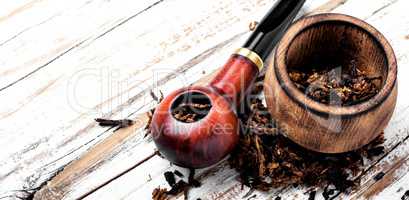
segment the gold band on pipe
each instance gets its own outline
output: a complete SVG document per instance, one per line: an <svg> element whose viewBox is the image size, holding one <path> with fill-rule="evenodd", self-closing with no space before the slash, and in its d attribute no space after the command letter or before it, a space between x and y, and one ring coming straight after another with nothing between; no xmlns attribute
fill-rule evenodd
<svg viewBox="0 0 409 200"><path fill-rule="evenodd" d="M246 48L239 48L233 53L235 54L243 56L247 58L255 64L258 68L261 72L261 70L263 67L263 61L258 54Z"/></svg>

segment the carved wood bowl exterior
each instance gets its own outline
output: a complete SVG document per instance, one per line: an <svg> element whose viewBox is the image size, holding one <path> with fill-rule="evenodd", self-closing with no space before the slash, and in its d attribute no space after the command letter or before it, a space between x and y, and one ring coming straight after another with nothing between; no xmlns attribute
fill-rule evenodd
<svg viewBox="0 0 409 200"><path fill-rule="evenodd" d="M345 152L357 149L367 144L381 134L389 122L395 107L397 96L397 65L395 56L392 48L383 35L370 25L356 18L340 14L320 14L300 19L291 26L278 45L273 60L268 67L265 82L265 95L268 108L274 119L276 119L283 131L289 138L307 149L327 153L336 153ZM294 68L300 69L310 66L320 58L333 64L354 59L359 69L367 72L368 76L382 76L381 90L375 96L363 102L347 106L323 104L308 97L296 87L289 77L287 69Z"/></svg>

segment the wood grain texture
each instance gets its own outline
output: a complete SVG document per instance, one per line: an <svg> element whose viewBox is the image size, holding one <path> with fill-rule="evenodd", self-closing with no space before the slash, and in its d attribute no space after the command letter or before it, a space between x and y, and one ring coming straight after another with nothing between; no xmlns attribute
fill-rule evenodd
<svg viewBox="0 0 409 200"><path fill-rule="evenodd" d="M11 90L2 91L1 100L8 103L1 107L2 115L1 143L6 146L0 155L3 160L0 164L4 170L1 180L12 184L0 184L0 190L5 192L24 187L35 187L56 170L61 168L84 152L91 146L110 135L112 131L99 127L93 122L93 118L102 116L115 118L132 117L138 112L142 113L155 105L148 91L159 86L165 93L173 90L175 85L187 85L200 78L199 74L216 69L236 46L230 46L232 42L241 43L243 33L247 32L248 19L260 15L268 9L266 1L261 1L254 4L248 1L242 1L238 4L210 2L193 5L190 12L203 13L194 18L180 20L184 14L179 6L181 2L168 2L164 5L155 6L153 11L149 11L126 23L110 34L105 35L106 40L97 40L84 44L69 55L58 58L51 66L34 73L31 78L23 80ZM74 88L78 99L81 99L81 105L75 107L69 94ZM91 73L91 79L82 79L81 87L76 87L74 79ZM113 84L109 85L110 72L120 71L120 76L113 80ZM58 79L39 96L31 95L48 85ZM156 13L168 13L165 17L148 20ZM116 172L127 167L132 162L130 158L122 167L114 168ZM241 15L236 15L235 10L239 4L244 11ZM144 52L135 59L128 59L134 57L128 52ZM127 148L133 148L138 141L133 140ZM153 145L149 148L142 145L137 148L153 150ZM222 17L209 17L216 13L222 13ZM96 92L89 96L90 91L102 91L103 95ZM126 147L122 146L123 154L126 154ZM200 27L188 28L201 23ZM94 73L102 76L93 78ZM154 144L143 141L148 146ZM194 46L185 48L193 42ZM145 47L144 51L140 51L140 47ZM140 63L141 69L134 63ZM93 184L84 184L91 188ZM128 34L133 31L136 36ZM96 183L100 180L89 180ZM254 9L247 10L247 6ZM168 31L168 35L161 34ZM15 145L22 148L15 149Z"/></svg>
<svg viewBox="0 0 409 200"><path fill-rule="evenodd" d="M75 5L75 3L71 4L61 4L61 2L56 1L34 0L18 0L14 1L2 2L2 6L0 10L0 25L3 30L0 34L0 46L14 39L19 35L35 26L44 22L50 19L54 16L61 12L64 7L68 7L71 5ZM44 9L45 5L44 3L49 4L46 6L53 9L47 10L50 12L38 12ZM56 3L60 3L60 7L57 7Z"/></svg>
<svg viewBox="0 0 409 200"><path fill-rule="evenodd" d="M195 63L199 60L203 58L201 57L207 58L208 55L211 51L211 53L215 53L216 56L219 59L213 59L215 58L209 59L208 59L210 62L210 64L205 62L202 63L201 62L199 66L196 67L203 69L210 69L206 66L215 66L217 69L217 64L211 64L219 62L216 60L223 60L219 58L223 58L227 57L228 54L231 53L231 48L223 50L222 54L221 55L217 55L216 53L220 53L218 52L214 52L214 49L218 50L220 45L219 45L218 45L211 49L205 51L202 56L197 57L188 62L189 63ZM229 43L233 41L230 39L226 41L230 46L231 44ZM236 40L235 42L235 46L239 46L238 42ZM175 89L171 86L176 84L170 84L169 88L173 89ZM239 34L239 35L232 37L235 38L238 36L240 36L243 34ZM165 92L170 90L165 88ZM139 146L142 150L143 145ZM78 178L84 178L79 175ZM93 185L86 185L90 187ZM196 73L195 72L194 70L192 74ZM317 4L320 2L314 2ZM88 188L82 188L85 190ZM148 154L148 153L146 150L145 152ZM221 45L224 45L223 42ZM240 43L242 42L240 41L239 41ZM178 81L175 82L178 83ZM95 182L95 181L96 180L92 181Z"/></svg>
<svg viewBox="0 0 409 200"><path fill-rule="evenodd" d="M64 167L64 171L74 172L72 173L60 173L55 177L53 178L51 183L48 183L49 186L53 184L61 186L59 187L45 187L37 193L34 199L60 199L64 197L66 192L64 189L60 189L66 184L70 182L74 182L79 174L85 175L91 172L93 167L112 155L109 155L115 153L115 150L119 148L118 145L125 143L125 140L131 140L130 136L131 137L137 137L141 138L144 136L144 132L140 130L146 126L147 121L147 117L143 114L134 119L135 122L132 126L114 131L114 133L101 142L99 143L80 159L73 164Z"/></svg>
<svg viewBox="0 0 409 200"><path fill-rule="evenodd" d="M141 113L155 105L149 95L150 85L157 81L157 89L163 90L165 94L182 85L188 85L218 68L233 50L242 43L249 21L261 17L268 7L267 1L261 1L251 8L242 1L233 9L230 2L222 3L216 1L208 5L195 2L189 15L198 17L183 19L183 13L177 14L178 0L158 7L123 24L100 40L90 41L74 49L45 68L34 73L31 78L25 79L11 88L10 92L2 91L1 100L6 103L0 108L2 117L20 107L18 111L0 120L1 127L2 145L6 151L1 153L0 193L14 194L10 190L34 186L47 179L50 173L77 158L89 148L114 133L110 130L95 126L93 118L103 115L120 118L125 117L137 118L137 112ZM377 14L367 20L383 32L395 48L399 65L408 65L407 56L408 42L404 39L409 33L404 10L407 2L382 0L372 1L363 1L349 0L335 11L363 18ZM68 191L65 199L73 199L138 162L154 151L154 147L149 138L144 139L137 137L129 137L126 142L116 147L113 153L109 153L84 173L80 173L64 190ZM122 69L118 82L136 74L137 78L129 80L132 84L124 90L114 91L112 95L107 95L102 100L86 94L96 89L99 84L87 85L92 82L83 82L78 90L89 109L95 107L103 113L87 109L76 112L64 106L68 100L64 100L68 81L76 72L100 65L104 67L110 66L109 70ZM94 195L89 199L116 197L127 199L149 197L153 188L159 185L166 186L162 175L164 171L174 169L163 159L155 157ZM193 191L193 196L200 197L202 193L212 194L209 198L243 197L248 189L241 190L235 178L236 173L221 163L220 168L204 170L198 175L205 181L205 186ZM409 100L404 92L398 95L397 110L386 132L387 146L391 148L404 138L407 125L408 114L405 108ZM296 195L301 198L306 197L304 188L287 188L283 190L279 189L264 197L273 197L278 194L292 198ZM130 52L139 52L139 46L148 47L140 65L135 66L135 60L129 60ZM167 13L169 26L159 21L145 21L158 13ZM153 79L150 69L165 69L160 78ZM51 83L44 92L28 101L23 101ZM323 1L308 1L307 11ZM158 52L153 48L162 42L166 43L165 49ZM235 8L244 9L237 19L234 12ZM193 28L189 34L181 35L184 29ZM22 141L17 141L17 134L27 138ZM199 7L203 9L212 8L209 12L203 12ZM147 69L144 74L139 66ZM400 78L400 85L407 83ZM193 43L192 48L183 48ZM46 122L50 128L42 127ZM198 36L200 43L194 43ZM367 163L367 168L375 163ZM120 97L128 101L119 101ZM21 102L27 102L21 108ZM156 68L145 68L154 65ZM17 145L19 150L13 150ZM172 32L176 34L163 34Z"/></svg>
<svg viewBox="0 0 409 200"><path fill-rule="evenodd" d="M109 191L109 190L110 189L106 190Z"/></svg>
<svg viewBox="0 0 409 200"><path fill-rule="evenodd" d="M409 189L408 184L409 186L409 173L407 173L408 169L407 170L407 166L398 169L393 173L389 174L389 178L391 176L393 177L388 180L392 179L393 180L391 184L387 185L380 184L380 189L375 191L380 192L376 195L372 196L373 198L380 199L384 199L388 198L393 199L401 199ZM397 175L398 173L398 177L394 177ZM405 172L404 170L406 170L406 174Z"/></svg>
<svg viewBox="0 0 409 200"><path fill-rule="evenodd" d="M237 183L236 179L237 175L234 171L228 168L225 163L221 163L214 171L210 169L204 172L203 182L206 184L202 187L191 191L192 196L190 198L194 199L197 197L204 199L221 199L242 198L248 192L248 188L241 189L241 185ZM404 120L409 114L406 109L407 105L407 99L403 95L399 95L397 106L398 108L385 132L386 141L385 145L386 149L386 156L391 151L399 146L403 140L407 137L407 121ZM380 27L382 32L386 32L382 25L387 26L394 26L387 23L389 20L393 21L399 19L404 12L391 14L396 7L391 10L390 6L384 6L386 2L382 2L377 6L385 8L384 12L378 12L378 15L372 16L372 10L365 10L365 12L360 12L360 16L367 17L370 23L377 24L376 28ZM279 188L272 191L267 194L255 191L253 194L257 194L257 197L263 199L274 199L277 195L286 198L308 198L308 193L305 192L310 189L301 187L295 188L290 187L282 189ZM136 189L128 188L122 188L117 194L122 194L121 190L130 197L140 196L144 194L148 197L155 186L161 185L162 187L166 186L162 174L159 174L159 176L148 182L141 188ZM96 198L101 198L106 196L111 197L115 194L109 194L109 192L128 181L131 180L132 175L116 180L112 185L90 197L91 199ZM394 46L399 58L398 63L405 65L409 62L404 58L407 43L400 43L402 45ZM390 39L392 44L400 42L405 34L405 26L402 26L402 30L396 32L390 31L390 33L398 34L393 37L389 37L386 33L386 37ZM379 159L365 164L364 168L359 176L364 175L375 164L379 162ZM361 3L356 1L352 1L337 9L341 11L349 7L355 7ZM404 84L405 80L400 80L400 84ZM131 190L131 193L125 192ZM401 6L406 2L402 2ZM400 73L404 73L401 69ZM390 14L385 15L385 12ZM391 155L395 154L392 151ZM375 7L373 9L379 9Z"/></svg>
<svg viewBox="0 0 409 200"><path fill-rule="evenodd" d="M399 181L402 178L408 174L409 166L409 141L407 137L405 140L377 164L373 166L371 170L366 173L366 175L361 182L359 189L357 189L351 197L353 199L367 199L376 196L381 192L387 188L392 184ZM383 173L385 175L379 175ZM378 176L380 178L374 178ZM379 195L378 198L382 198Z"/></svg>
<svg viewBox="0 0 409 200"><path fill-rule="evenodd" d="M121 3L110 1L82 1L76 0L68 2L64 1L41 0L33 0L17 8L6 16L0 22L0 27L6 31L0 37L1 48L0 49L1 61L0 78L0 91L4 90L22 80L41 70L57 59L80 45L94 40L113 30L119 25L129 20L143 12L151 6L161 1L159 0L144 0L136 4L131 1Z"/></svg>

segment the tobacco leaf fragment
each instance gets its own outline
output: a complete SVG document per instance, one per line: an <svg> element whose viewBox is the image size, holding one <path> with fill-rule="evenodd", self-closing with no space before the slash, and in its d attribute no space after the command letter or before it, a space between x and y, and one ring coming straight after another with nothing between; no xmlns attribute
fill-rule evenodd
<svg viewBox="0 0 409 200"><path fill-rule="evenodd" d="M101 126L109 126L114 127L125 128L130 126L134 124L134 121L129 119L113 120L109 119L97 118L94 120Z"/></svg>
<svg viewBox="0 0 409 200"><path fill-rule="evenodd" d="M167 200L171 198L172 196L176 196L178 194L182 192L185 192L185 195L189 187L189 184L182 180L179 180L179 181L172 185L171 189L169 190L160 188L160 187L154 189L152 193L152 199L155 200Z"/></svg>
<svg viewBox="0 0 409 200"><path fill-rule="evenodd" d="M151 96L153 100L157 101L157 103L159 103L163 100L164 96L161 90L159 90L160 95L159 97L152 91L154 90L150 90L150 96Z"/></svg>
<svg viewBox="0 0 409 200"><path fill-rule="evenodd" d="M185 177L184 176L180 171L176 170L175 169L173 173L177 176L181 178Z"/></svg>
<svg viewBox="0 0 409 200"><path fill-rule="evenodd" d="M375 181L379 181L380 180L384 177L385 173L384 172L380 172L373 177L373 178Z"/></svg>
<svg viewBox="0 0 409 200"><path fill-rule="evenodd" d="M144 129L146 130L146 132L144 136L145 139L150 133L150 126L152 121L153 115L155 111L155 108L153 108L148 112L147 113L148 121ZM160 97L157 97L153 91L151 89L150 93L151 97L156 101L157 101L158 105L164 98L164 96L161 90L159 90L160 94Z"/></svg>
<svg viewBox="0 0 409 200"><path fill-rule="evenodd" d="M154 108L152 109L148 112L147 113L148 121L145 127L144 128L144 129L146 132L144 136L145 139L151 132L150 128L154 112L155 112L155 108Z"/></svg>
<svg viewBox="0 0 409 200"><path fill-rule="evenodd" d="M158 187L159 188L155 188L152 193L152 199L155 200L168 200L169 198L167 194L167 189Z"/></svg>
<svg viewBox="0 0 409 200"><path fill-rule="evenodd" d="M195 171L195 169L190 169L188 180L189 185L195 187L196 187L196 188L201 186L201 184L198 180L194 179Z"/></svg>
<svg viewBox="0 0 409 200"><path fill-rule="evenodd" d="M308 200L315 200L316 192L314 189L313 192L312 190L309 194L309 196Z"/></svg>
<svg viewBox="0 0 409 200"><path fill-rule="evenodd" d="M180 180L175 184L173 185L171 189L166 193L169 195L176 195L182 192L189 187L189 184L182 180Z"/></svg>
<svg viewBox="0 0 409 200"><path fill-rule="evenodd" d="M170 186L172 187L176 182L176 181L175 177L173 173L169 171L165 172L164 175L165 179L169 185Z"/></svg>
<svg viewBox="0 0 409 200"><path fill-rule="evenodd" d="M190 169L189 175L188 178L188 183L183 180L178 180L176 183L176 179L175 175L176 175L180 178L185 176L180 172L178 170L174 170L174 172L168 171L164 173L164 175L165 179L170 186L171 188L170 190L164 189L162 189L159 187L154 190L152 194L152 199L155 200L155 195L164 198L164 197L169 198L172 196L175 196L183 192L184 194L185 199L187 199L189 190L192 187L199 187L202 185L201 184L198 180L194 179L195 171L194 169Z"/></svg>
<svg viewBox="0 0 409 200"><path fill-rule="evenodd" d="M260 22L254 21L253 21L249 23L249 29L250 31L254 31L259 23Z"/></svg>

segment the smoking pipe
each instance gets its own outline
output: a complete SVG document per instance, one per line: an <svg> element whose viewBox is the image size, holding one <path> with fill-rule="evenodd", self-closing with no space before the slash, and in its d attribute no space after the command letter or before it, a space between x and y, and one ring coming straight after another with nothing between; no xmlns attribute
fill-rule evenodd
<svg viewBox="0 0 409 200"><path fill-rule="evenodd" d="M193 86L180 89L173 92L163 99L154 112L150 128L155 143L160 153L174 164L189 168L201 168L210 166L221 160L232 151L239 141L239 122L235 109L251 87L265 60L293 20L306 0L281 0L274 6L269 11L243 46L233 53L221 70L207 86ZM186 105L200 104L211 105L210 109L202 110L190 108L198 118L187 122L175 117L173 113L181 104Z"/></svg>

